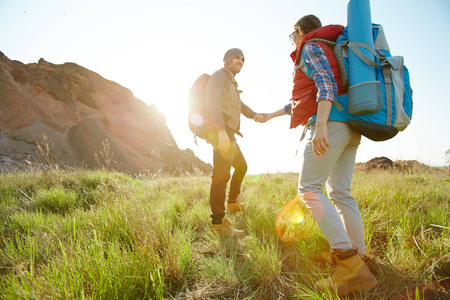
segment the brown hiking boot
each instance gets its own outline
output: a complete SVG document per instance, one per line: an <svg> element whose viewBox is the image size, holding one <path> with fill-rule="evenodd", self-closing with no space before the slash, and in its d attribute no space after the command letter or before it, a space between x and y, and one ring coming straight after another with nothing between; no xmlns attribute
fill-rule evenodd
<svg viewBox="0 0 450 300"><path fill-rule="evenodd" d="M232 203L228 203L227 208L227 213L233 214L238 212L240 211L244 211L245 209L246 203L240 203L239 199L237 199L236 202Z"/></svg>
<svg viewBox="0 0 450 300"><path fill-rule="evenodd" d="M345 295L353 291L362 291L373 287L377 285L377 281L371 273L358 254L356 249L346 250L334 249L331 256L332 262L332 267L330 276L326 279L320 280L315 283L316 288L323 292L323 291L328 290L337 291L338 295L341 296Z"/></svg>
<svg viewBox="0 0 450 300"><path fill-rule="evenodd" d="M231 223L227 218L223 218L222 220L222 224L212 224L211 227L211 231L215 234L222 237L232 237L237 238L242 237L246 235L246 232L243 230L235 230L231 228Z"/></svg>

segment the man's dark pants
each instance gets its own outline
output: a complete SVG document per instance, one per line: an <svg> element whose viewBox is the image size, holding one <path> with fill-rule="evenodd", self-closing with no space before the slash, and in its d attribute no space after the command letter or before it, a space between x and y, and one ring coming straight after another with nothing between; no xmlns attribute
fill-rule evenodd
<svg viewBox="0 0 450 300"><path fill-rule="evenodd" d="M241 190L241 184L247 171L247 164L239 147L236 142L234 135L229 134L230 140L230 146L226 152L221 152L213 145L214 149L213 156L213 172L210 193L210 204L212 213L211 216L213 224L222 224L222 219L225 215L225 206L226 190L227 184L230 179L231 166L234 170L231 180L228 203L235 203Z"/></svg>

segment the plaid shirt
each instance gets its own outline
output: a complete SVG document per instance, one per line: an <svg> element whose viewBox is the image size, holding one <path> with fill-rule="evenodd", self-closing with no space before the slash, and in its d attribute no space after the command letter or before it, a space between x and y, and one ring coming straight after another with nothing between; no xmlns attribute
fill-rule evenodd
<svg viewBox="0 0 450 300"><path fill-rule="evenodd" d="M333 103L337 100L338 94L338 89L337 84L332 71L325 52L317 43L311 42L306 45L303 50L305 57L305 61L310 65L312 72L312 77L314 78L316 86L318 89L316 100L318 102L324 100L330 101ZM285 114L291 114L292 103L288 103L284 108Z"/></svg>
<svg viewBox="0 0 450 300"><path fill-rule="evenodd" d="M324 100L332 101L330 102L334 103L337 99L338 93L338 89L337 84L332 71L325 52L317 43L311 42L306 45L303 50L305 58L306 63L308 63L312 70L312 75L315 81L316 86L318 89L317 98L317 102Z"/></svg>

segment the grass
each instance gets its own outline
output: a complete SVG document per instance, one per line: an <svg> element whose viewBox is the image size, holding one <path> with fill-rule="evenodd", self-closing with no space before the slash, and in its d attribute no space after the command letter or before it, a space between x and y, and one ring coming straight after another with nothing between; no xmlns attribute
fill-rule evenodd
<svg viewBox="0 0 450 300"><path fill-rule="evenodd" d="M246 213L229 216L236 228L248 230L249 236L238 240L215 237L209 230L209 206L208 201L210 178L206 176L156 177L134 177L110 171L61 170L54 169L43 172L0 174L0 299L340 299L331 292L320 294L314 288L314 282L327 273L329 268L319 257L319 252L328 250L327 243L304 204L297 197L297 174L268 174L246 176L242 196L250 205ZM450 175L441 169L402 173L381 171L355 173L352 190L359 203L363 216L370 267L380 284L372 290L349 295L346 299L442 299L450 294L444 291L450 275ZM295 211L295 219L286 219L282 209Z"/></svg>

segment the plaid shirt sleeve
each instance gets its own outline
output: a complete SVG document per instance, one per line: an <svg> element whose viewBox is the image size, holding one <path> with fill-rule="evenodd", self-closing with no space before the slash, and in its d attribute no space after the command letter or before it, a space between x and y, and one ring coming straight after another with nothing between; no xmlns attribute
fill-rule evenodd
<svg viewBox="0 0 450 300"><path fill-rule="evenodd" d="M304 49L305 60L310 66L312 70L312 74L315 81L316 86L318 89L317 98L317 102L324 100L330 101L333 103L337 100L338 92L337 84L332 71L325 52L317 43L311 42L306 45Z"/></svg>

